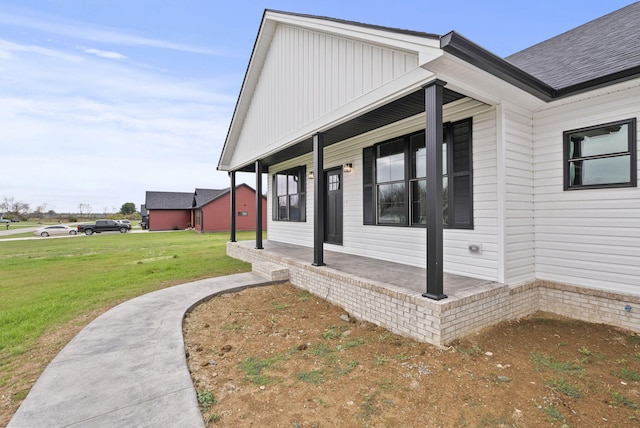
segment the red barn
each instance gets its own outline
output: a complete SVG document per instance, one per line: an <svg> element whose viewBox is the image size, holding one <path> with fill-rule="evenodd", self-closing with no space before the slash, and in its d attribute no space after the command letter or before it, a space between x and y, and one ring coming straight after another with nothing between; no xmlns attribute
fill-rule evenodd
<svg viewBox="0 0 640 428"><path fill-rule="evenodd" d="M148 216L148 230L177 230L192 227L199 232L214 232L230 230L230 188L224 189L196 189L194 193L170 192L146 192L146 201L145 206ZM255 230L256 222L256 191L245 183L236 186L236 230ZM262 224L266 226L267 200L263 195L262 200Z"/></svg>

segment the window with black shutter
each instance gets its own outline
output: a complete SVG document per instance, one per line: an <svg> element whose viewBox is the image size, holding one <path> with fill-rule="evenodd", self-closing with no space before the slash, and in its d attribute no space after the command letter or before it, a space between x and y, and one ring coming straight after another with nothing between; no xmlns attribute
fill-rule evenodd
<svg viewBox="0 0 640 428"><path fill-rule="evenodd" d="M385 225L425 227L426 222L426 160L425 133L422 131L380 143L363 149L363 224L368 225ZM472 153L472 118L443 124L443 226L447 228L473 228Z"/></svg>
<svg viewBox="0 0 640 428"><path fill-rule="evenodd" d="M274 221L281 221L302 222L306 221L306 203L305 180L306 168L301 166L287 170L278 172L273 175L273 210L272 217Z"/></svg>

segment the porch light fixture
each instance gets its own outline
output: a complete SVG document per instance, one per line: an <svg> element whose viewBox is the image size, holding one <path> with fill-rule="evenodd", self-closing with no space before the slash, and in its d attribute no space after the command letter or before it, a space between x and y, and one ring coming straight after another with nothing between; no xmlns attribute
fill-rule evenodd
<svg viewBox="0 0 640 428"><path fill-rule="evenodd" d="M346 163L345 165L344 163L343 170L344 172L349 173L352 171L352 163Z"/></svg>
<svg viewBox="0 0 640 428"><path fill-rule="evenodd" d="M313 180L314 178L314 173L313 171L309 171L307 177L309 180Z"/></svg>

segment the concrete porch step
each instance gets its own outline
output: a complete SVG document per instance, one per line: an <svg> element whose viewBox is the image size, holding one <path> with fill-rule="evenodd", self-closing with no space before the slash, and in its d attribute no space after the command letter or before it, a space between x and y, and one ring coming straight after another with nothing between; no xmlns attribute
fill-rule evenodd
<svg viewBox="0 0 640 428"><path fill-rule="evenodd" d="M252 273L257 275L270 281L285 281L289 280L289 269L275 263L274 262L263 262L256 262L252 263Z"/></svg>

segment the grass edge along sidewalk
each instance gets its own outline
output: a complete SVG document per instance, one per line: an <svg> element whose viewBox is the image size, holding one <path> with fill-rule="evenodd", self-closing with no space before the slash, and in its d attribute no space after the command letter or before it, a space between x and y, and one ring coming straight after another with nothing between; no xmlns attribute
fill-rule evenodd
<svg viewBox="0 0 640 428"><path fill-rule="evenodd" d="M61 239L4 241L0 247L0 323L0 410L3 414L7 406L14 411L46 365L73 336L67 337L62 342L49 340L47 344L40 343L42 337L59 334L65 336L65 330L77 330L108 309L125 300L162 288L199 279L249 271L250 265L226 256L227 233L202 234L187 231L155 234L104 234L85 239ZM238 234L239 239L252 239L252 233ZM9 421L0 413L0 426Z"/></svg>

